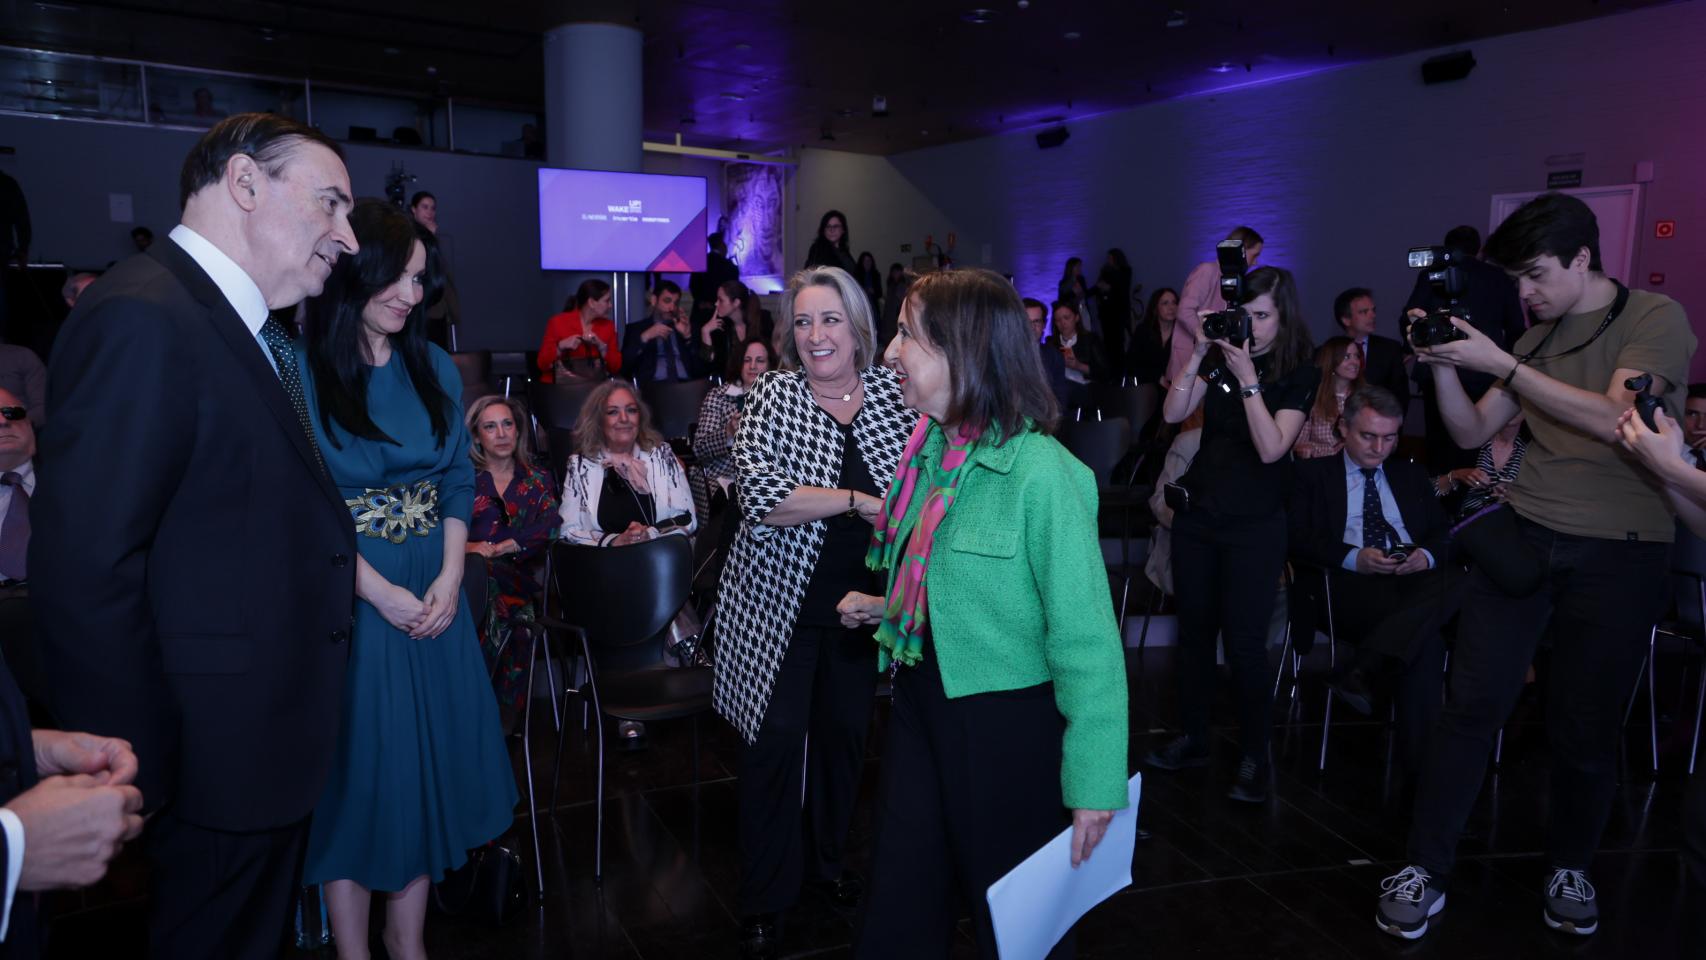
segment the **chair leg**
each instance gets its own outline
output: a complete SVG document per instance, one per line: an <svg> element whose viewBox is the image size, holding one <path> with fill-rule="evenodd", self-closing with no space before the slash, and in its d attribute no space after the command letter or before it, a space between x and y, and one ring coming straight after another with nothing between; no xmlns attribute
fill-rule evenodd
<svg viewBox="0 0 1706 960"><path fill-rule="evenodd" d="M1291 628L1288 622L1283 635L1282 646L1279 659L1279 664L1276 674L1273 690L1273 696L1277 699L1277 694L1284 676L1289 653L1291 649Z"/></svg>
<svg viewBox="0 0 1706 960"><path fill-rule="evenodd" d="M1690 751L1688 771L1690 775L1694 773L1700 738L1703 713L1706 713L1706 659L1703 659L1701 665L1701 676L1697 692L1696 719Z"/></svg>
<svg viewBox="0 0 1706 960"><path fill-rule="evenodd" d="M543 886L542 849L539 837L538 824L539 811L536 799L536 791L532 766L531 739L531 716L533 700L532 690L540 643L532 643L527 674L527 694L524 706L523 729L523 764L525 772L530 824L536 872L536 891L539 901L543 900L544 890Z"/></svg>
<svg viewBox="0 0 1706 960"><path fill-rule="evenodd" d="M1505 730L1501 727L1496 737L1495 748L1493 759L1493 766L1496 768L1500 766L1502 761L1502 749L1505 736Z"/></svg>
<svg viewBox="0 0 1706 960"><path fill-rule="evenodd" d="M562 728L562 718L558 706L558 699L564 687L557 686L552 659L547 652L545 665L547 673L548 684L551 691L552 714L554 727L560 732Z"/></svg>
<svg viewBox="0 0 1706 960"><path fill-rule="evenodd" d="M1647 681L1649 706L1651 765L1651 770L1656 776L1658 761L1655 684L1656 666L1656 624L1650 634L1646 673Z"/></svg>
<svg viewBox="0 0 1706 960"><path fill-rule="evenodd" d="M1318 761L1318 772L1324 772L1327 755L1333 709L1334 694L1329 688L1326 693L1326 706L1324 712L1320 751Z"/></svg>
<svg viewBox="0 0 1706 960"><path fill-rule="evenodd" d="M605 780L605 741L603 717L599 713L596 722L598 732L597 739L596 832L594 883L602 885L602 855L604 824Z"/></svg>
<svg viewBox="0 0 1706 960"><path fill-rule="evenodd" d="M1141 656L1145 650L1148 630L1163 591L1151 584L1150 600L1140 633L1139 649L1140 657L1140 666L1142 662Z"/></svg>

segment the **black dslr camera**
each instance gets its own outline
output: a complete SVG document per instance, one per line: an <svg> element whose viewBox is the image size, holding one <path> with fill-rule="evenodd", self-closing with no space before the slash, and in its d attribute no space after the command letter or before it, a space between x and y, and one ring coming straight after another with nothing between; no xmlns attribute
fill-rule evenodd
<svg viewBox="0 0 1706 960"><path fill-rule="evenodd" d="M1251 318L1240 304L1244 297L1244 281L1247 268L1241 239L1229 239L1217 244L1216 251L1220 274L1220 295L1227 305L1225 309L1201 318L1201 327L1204 338L1210 340L1223 340L1235 346L1242 346L1252 339Z"/></svg>
<svg viewBox="0 0 1706 960"><path fill-rule="evenodd" d="M1657 432L1658 428L1654 412L1661 408L1661 401L1650 393L1652 378L1651 373L1643 373L1638 376L1626 379L1624 383L1625 388L1635 392L1634 405L1640 417L1649 430Z"/></svg>
<svg viewBox="0 0 1706 960"><path fill-rule="evenodd" d="M1407 337L1417 347L1428 347L1468 339L1468 335L1451 323L1452 315L1466 320L1470 317L1457 305L1466 288L1466 280L1461 266L1462 254L1447 247L1416 247L1408 251L1408 264L1411 268L1422 269L1436 299L1446 305L1410 322Z"/></svg>

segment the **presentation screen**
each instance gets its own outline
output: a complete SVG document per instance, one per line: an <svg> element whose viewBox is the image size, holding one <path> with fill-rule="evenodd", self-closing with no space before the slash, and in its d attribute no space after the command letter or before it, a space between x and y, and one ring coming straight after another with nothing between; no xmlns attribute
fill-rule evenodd
<svg viewBox="0 0 1706 960"><path fill-rule="evenodd" d="M543 270L698 272L706 269L707 188L705 178L697 177L543 168L538 171L541 256Z"/></svg>

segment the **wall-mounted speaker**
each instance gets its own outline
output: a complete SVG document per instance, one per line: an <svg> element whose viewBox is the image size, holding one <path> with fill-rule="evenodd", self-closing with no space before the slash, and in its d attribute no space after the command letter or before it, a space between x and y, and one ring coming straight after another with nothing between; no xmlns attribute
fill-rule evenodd
<svg viewBox="0 0 1706 960"><path fill-rule="evenodd" d="M1434 84L1461 80L1467 77L1476 65L1473 54L1468 50L1436 56L1425 61L1422 65L1422 77L1425 84Z"/></svg>
<svg viewBox="0 0 1706 960"><path fill-rule="evenodd" d="M1063 126L1058 126L1038 133L1035 138L1039 149L1047 149L1060 146L1066 142L1070 135L1068 130Z"/></svg>

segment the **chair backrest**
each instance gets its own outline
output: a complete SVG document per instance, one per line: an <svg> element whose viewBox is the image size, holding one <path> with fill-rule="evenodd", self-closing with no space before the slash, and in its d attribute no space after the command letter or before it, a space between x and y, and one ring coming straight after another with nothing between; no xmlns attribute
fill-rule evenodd
<svg viewBox="0 0 1706 960"><path fill-rule="evenodd" d="M533 363L534 357L531 351L490 351L490 375L498 377L530 378L534 376Z"/></svg>
<svg viewBox="0 0 1706 960"><path fill-rule="evenodd" d="M492 378L492 358L491 351L483 351L454 352L451 357L458 370L465 387L488 386Z"/></svg>
<svg viewBox="0 0 1706 960"><path fill-rule="evenodd" d="M651 409L654 424L665 438L688 437L690 428L696 421L700 408L711 385L709 380L702 379L690 381L652 381L641 387L642 397Z"/></svg>
<svg viewBox="0 0 1706 960"><path fill-rule="evenodd" d="M1123 416L1099 421L1085 420L1071 423L1065 432L1062 441L1069 451L1092 469L1100 486L1112 484L1114 468L1125 454L1130 445L1131 429L1129 422Z"/></svg>
<svg viewBox="0 0 1706 960"><path fill-rule="evenodd" d="M551 589L562 619L585 629L597 670L607 673L646 669L661 664L669 627L687 599L693 567L693 548L687 536L665 535L652 540L617 547L599 547L556 541L550 546Z"/></svg>
<svg viewBox="0 0 1706 960"><path fill-rule="evenodd" d="M488 585L488 572L487 559L476 553L468 553L465 557L465 562L462 586L472 616L477 624L484 623L486 618Z"/></svg>
<svg viewBox="0 0 1706 960"><path fill-rule="evenodd" d="M1692 533L1680 520L1677 524L1671 563L1677 618L1680 623L1696 630L1706 629L1706 611L1702 611L1702 583L1706 583L1706 541Z"/></svg>
<svg viewBox="0 0 1706 960"><path fill-rule="evenodd" d="M1125 417L1135 435L1140 434L1159 408L1159 392L1156 384L1110 384L1095 385L1092 393L1095 404L1102 410L1105 417Z"/></svg>
<svg viewBox="0 0 1706 960"><path fill-rule="evenodd" d="M551 474L560 490L565 475L567 460L575 451L573 430L551 428L546 430L546 462Z"/></svg>
<svg viewBox="0 0 1706 960"><path fill-rule="evenodd" d="M596 383L569 384L563 385L534 381L528 384L528 399L531 409L547 428L572 431L587 397L598 387Z"/></svg>

